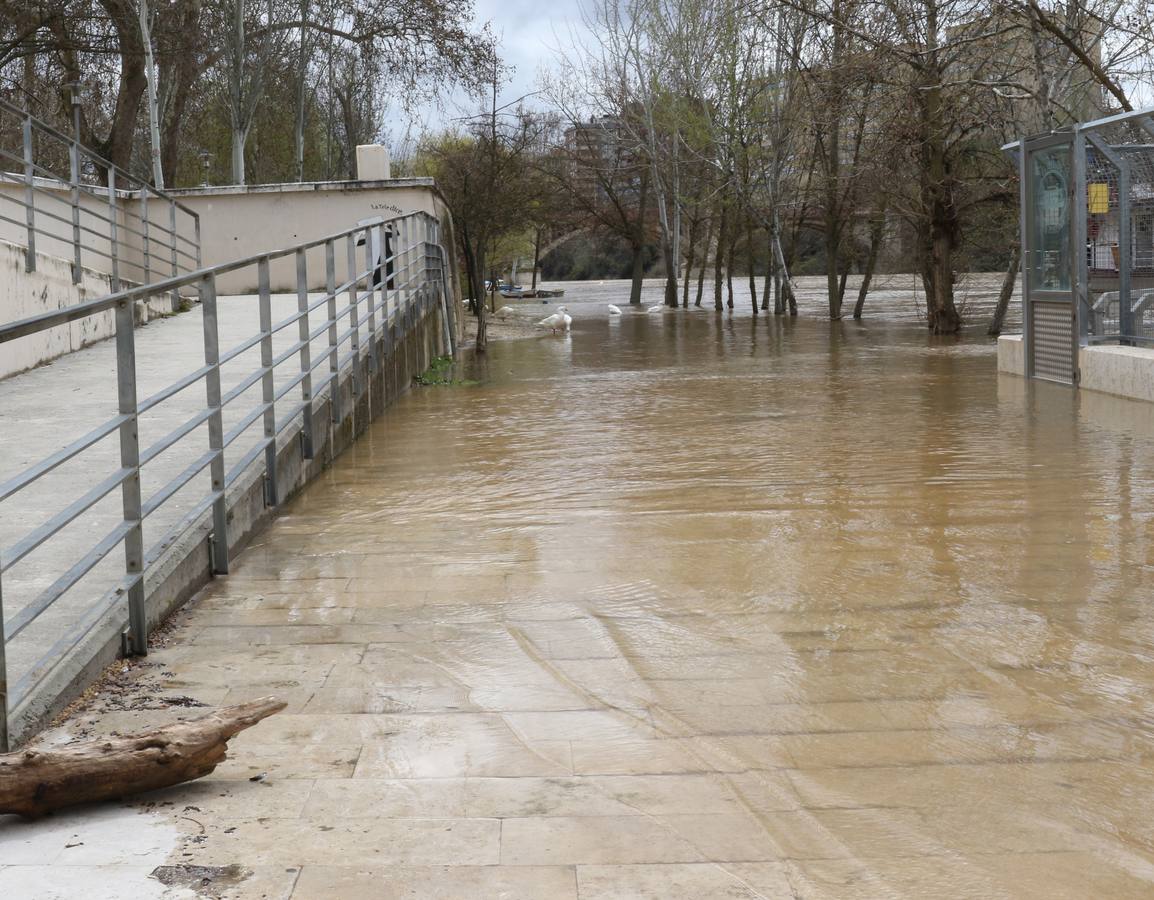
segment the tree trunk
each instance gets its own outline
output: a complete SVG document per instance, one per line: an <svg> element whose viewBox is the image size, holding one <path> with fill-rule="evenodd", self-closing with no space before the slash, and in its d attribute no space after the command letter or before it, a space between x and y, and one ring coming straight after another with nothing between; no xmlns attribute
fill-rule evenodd
<svg viewBox="0 0 1154 900"><path fill-rule="evenodd" d="M724 310L723 301L723 274L724 256L727 245L727 212L723 204L720 213L720 219L718 231L718 237L714 261L714 307L716 311Z"/></svg>
<svg viewBox="0 0 1154 900"><path fill-rule="evenodd" d="M535 292L537 288L538 276L538 272L540 261L540 253L542 233L542 229L538 228L535 231L534 254L531 284L531 290Z"/></svg>
<svg viewBox="0 0 1154 900"><path fill-rule="evenodd" d="M487 332L488 312L485 300L485 290L484 277L486 260L483 247L474 251L476 263L476 276L479 282L477 286L477 331L474 346L476 354L482 354L487 352Z"/></svg>
<svg viewBox="0 0 1154 900"><path fill-rule="evenodd" d="M0 813L33 818L66 806L118 798L194 780L212 772L226 757L228 739L286 707L286 703L270 697L227 708L194 720L172 724L130 736L109 738L43 749L31 749L0 755Z"/></svg>
<svg viewBox="0 0 1154 900"><path fill-rule="evenodd" d="M961 328L961 319L954 302L953 254L960 230L958 211L953 199L954 187L948 164L948 140L941 84L945 78L945 65L939 55L936 43L938 22L936 5L930 4L927 8L926 30L931 40L921 76L924 88L918 92L923 170L921 181L922 208L928 219L924 243L923 278L926 294L928 328L935 334L954 334Z"/></svg>
<svg viewBox="0 0 1154 900"><path fill-rule="evenodd" d="M840 321L843 295L839 278L844 226L842 219L841 174L841 132L844 114L844 79L847 73L842 69L846 37L841 0L832 0L832 50L824 93L825 106L824 115L831 121L824 136L826 145L824 183L825 207L824 212L827 289L829 318Z"/></svg>
<svg viewBox="0 0 1154 900"><path fill-rule="evenodd" d="M1012 249L1010 260L992 319L987 332L991 336L1000 335L1011 298L1016 284L1021 258L1021 248L1019 244L1015 244Z"/></svg>
<svg viewBox="0 0 1154 900"><path fill-rule="evenodd" d="M124 170L131 170L132 153L139 108L147 86L142 42L135 13L135 5L127 0L105 0L102 4L109 13L117 32L117 44L120 49L120 64L119 83L113 119L108 139L97 147L111 162Z"/></svg>
<svg viewBox="0 0 1154 900"><path fill-rule="evenodd" d="M232 131L231 146L231 168L233 185L244 185L246 177L245 166L245 144L248 136L243 129L233 127Z"/></svg>
<svg viewBox="0 0 1154 900"><path fill-rule="evenodd" d="M308 60L309 56L308 33L307 26L309 15L309 0L301 0L300 7L299 49L298 60L296 109L294 133L294 166L297 183L304 182L304 154Z"/></svg>
<svg viewBox="0 0 1154 900"><path fill-rule="evenodd" d="M737 228L732 228L727 247L726 256L726 268L727 308L732 311L734 307L733 270L734 269L737 233Z"/></svg>
<svg viewBox="0 0 1154 900"><path fill-rule="evenodd" d="M838 267L840 260L840 230L835 214L827 211L825 238L827 288L829 317L832 321L841 319L842 295Z"/></svg>
<svg viewBox="0 0 1154 900"><path fill-rule="evenodd" d="M669 242L663 240L662 245L666 276L664 298L665 305L672 308L678 308L678 276L679 262L675 259Z"/></svg>
<svg viewBox="0 0 1154 900"><path fill-rule="evenodd" d="M869 250L861 284L853 312L853 319L861 320L866 299L875 269L885 225L884 213L876 218L871 226Z"/></svg>
<svg viewBox="0 0 1154 900"><path fill-rule="evenodd" d="M700 308L702 305L704 281L709 262L709 252L714 233L714 217L710 216L708 222L706 236L703 248L701 265L698 273L695 302L695 307Z"/></svg>
<svg viewBox="0 0 1154 900"><path fill-rule="evenodd" d="M632 260L630 305L641 305L641 297L644 274L644 245L640 243L631 244Z"/></svg>
<svg viewBox="0 0 1154 900"><path fill-rule="evenodd" d="M749 288L753 314L756 318L759 310L756 284L754 260L754 229L752 220L747 218L747 256L748 278Z"/></svg>
<svg viewBox="0 0 1154 900"><path fill-rule="evenodd" d="M767 265L765 278L762 291L762 300L761 307L762 311L768 311L771 292L778 279L776 262L774 257L773 248L773 238L772 231L767 231L768 242L767 251ZM775 303L775 313L777 312Z"/></svg>
<svg viewBox="0 0 1154 900"><path fill-rule="evenodd" d="M939 224L932 227L929 245L929 256L924 267L923 282L926 294L928 329L935 334L955 334L961 327L961 318L954 303L953 286L952 246L950 240Z"/></svg>
<svg viewBox="0 0 1154 900"><path fill-rule="evenodd" d="M156 79L157 71L154 58L152 36L147 0L139 0L138 10L142 42L144 47L148 113L151 159L154 186L159 190L165 189L161 150L160 129Z"/></svg>
<svg viewBox="0 0 1154 900"><path fill-rule="evenodd" d="M192 61L192 57L189 53L175 64L173 77L174 81L170 92L165 126L162 136L162 164L173 186L178 185L178 167L180 158L182 129L187 103L196 74L196 67Z"/></svg>
<svg viewBox="0 0 1154 900"><path fill-rule="evenodd" d="M689 294L696 249L695 245L699 223L695 217L690 223L688 237L688 247L686 253L686 259L685 274L682 287L682 308L689 308Z"/></svg>

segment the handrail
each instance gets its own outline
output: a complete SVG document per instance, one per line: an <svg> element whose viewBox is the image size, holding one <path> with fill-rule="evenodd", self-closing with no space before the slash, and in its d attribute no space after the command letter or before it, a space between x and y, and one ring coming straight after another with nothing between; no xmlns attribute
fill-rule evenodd
<svg viewBox="0 0 1154 900"><path fill-rule="evenodd" d="M3 220L22 230L28 272L37 270L37 237L71 246L72 281L79 285L85 265L97 258L93 268L110 277L113 290L119 290L123 267L129 268L134 281L150 282L154 272L174 275L200 264L200 214L181 201L112 163L109 159L0 97L0 121L15 116L22 139L16 152L0 147L0 156L13 171L0 171L0 197L23 209L23 221L5 216ZM167 211L149 216L149 203L163 203ZM55 149L46 160L44 141L48 140Z"/></svg>
<svg viewBox="0 0 1154 900"><path fill-rule="evenodd" d="M206 276L226 274L252 265L262 259L272 261L343 239L365 228L358 227L278 250L255 254L230 262L198 269L182 275L163 279L110 294L104 297L8 323L0 326L0 343L112 309L120 305L160 293L165 293L199 282ZM374 226L388 224L408 217L399 216L388 219L377 217L367 224ZM359 275L358 282L372 276L372 271ZM337 287L337 294L348 288L350 284L346 283Z"/></svg>
<svg viewBox="0 0 1154 900"><path fill-rule="evenodd" d="M80 558L62 571L37 572L51 583L8 616L5 633L4 594L0 583L0 750L7 749L10 712L25 702L58 660L53 656L77 645L84 635L37 643L48 647L21 678L7 678L6 647L86 578L118 547L123 547L124 567L106 587L123 595L113 600L81 601L73 628L95 628L94 608L126 610L125 653L147 653L146 574L179 538L208 524L212 574L226 574L229 563L228 488L242 475L262 463L267 505L277 501L277 451L289 431L299 435L303 456L308 460L319 443L315 410L327 397L333 422L342 422L342 396L352 391L351 415L374 406L360 402L386 369L382 363L425 316L437 316L442 352L453 352L453 304L449 299L439 221L427 212L375 219L333 234L177 275L0 326L0 344L110 310L116 314L117 415L0 484L0 501L10 500L57 468L82 456L89 461L97 446L118 436L120 453L115 464L85 465L83 479L62 509L49 510L0 552L0 582L21 565L32 565L35 552L119 490L123 514L111 528L106 521ZM199 295L203 329L203 361L139 399L133 308L136 301L190 287ZM230 335L220 324L217 287L220 277L255 267L259 331ZM295 260L295 291L275 302L295 304L296 313L275 316L269 264L291 258ZM174 525L157 515L207 474L208 483ZM165 416L163 432L146 441L139 435L141 415L175 407L179 413ZM324 248L323 292L310 291L310 282L321 283L321 272L309 277L308 251ZM159 465L159 486L142 498L142 472L156 479ZM160 542L145 544L145 527L164 532ZM190 387L203 382L203 401L190 399ZM222 386L222 369L228 368L230 381Z"/></svg>
<svg viewBox="0 0 1154 900"><path fill-rule="evenodd" d="M0 109L22 117L32 118L36 123L39 130L67 144L76 143L83 151L88 158L97 163L100 167L116 171L118 178L123 177L163 199L171 201L178 208L192 216L199 217L196 212L165 192L152 186L146 181L127 172L89 147L78 143L75 139L61 132L51 125L32 116L26 111L8 101L0 98Z"/></svg>

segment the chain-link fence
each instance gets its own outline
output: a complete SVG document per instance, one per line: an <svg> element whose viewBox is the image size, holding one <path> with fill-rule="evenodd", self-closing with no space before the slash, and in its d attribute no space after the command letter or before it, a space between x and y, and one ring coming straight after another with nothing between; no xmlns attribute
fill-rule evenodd
<svg viewBox="0 0 1154 900"><path fill-rule="evenodd" d="M1085 228L1086 252L1085 333L1090 342L1117 340L1138 343L1154 340L1154 146L1150 143L1154 138L1130 121L1086 131L1086 205Z"/></svg>

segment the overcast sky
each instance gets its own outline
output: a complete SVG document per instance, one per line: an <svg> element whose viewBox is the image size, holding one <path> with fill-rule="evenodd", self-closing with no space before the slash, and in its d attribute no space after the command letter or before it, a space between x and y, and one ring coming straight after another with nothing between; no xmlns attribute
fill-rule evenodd
<svg viewBox="0 0 1154 900"><path fill-rule="evenodd" d="M569 43L572 30L581 30L580 0L474 0L477 26L489 22L499 41L501 59L514 69L511 80L502 89L502 102L508 102L536 90L539 68L548 65L555 48ZM420 113L416 131L422 126L435 129L449 124L451 119L462 114L459 107L466 106L465 113L473 111L464 95L454 95L442 112L430 107ZM402 137L402 133L395 133L390 136L394 140Z"/></svg>

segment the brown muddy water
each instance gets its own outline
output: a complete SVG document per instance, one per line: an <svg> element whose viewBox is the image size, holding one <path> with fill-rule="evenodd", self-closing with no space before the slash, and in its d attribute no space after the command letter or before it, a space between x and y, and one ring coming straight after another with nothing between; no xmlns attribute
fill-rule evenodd
<svg viewBox="0 0 1154 900"><path fill-rule="evenodd" d="M379 896L387 883L408 896L935 898L1150 897L1154 891L1151 559L1154 415L1151 406L997 376L993 344L983 336L931 340L911 312L859 323L694 312L605 314L605 302L625 303L620 284L567 286L572 333L492 345L486 359L466 359L455 374L465 383L416 389L282 515L211 589L155 660L176 673L170 687L214 704L280 689L291 707L241 737L216 779L231 779L233 798L264 790L247 776L312 780L304 807L246 813L200 796L204 833L185 862L303 867L293 897ZM134 724L111 714L104 727Z"/></svg>
<svg viewBox="0 0 1154 900"><path fill-rule="evenodd" d="M604 302L625 303L619 284L567 286L572 334L496 345L458 373L478 384L421 389L400 406L301 505L309 520L414 544L391 558L427 592L419 612L434 622L477 622L476 631L428 650L438 667L572 781L608 779L622 792L633 776L643 797L662 776L684 802L635 804L645 816L583 820L559 787L503 829L502 862L577 865L621 866L587 873L607 896L1136 897L1154 894L1151 556L1154 414L1146 405L997 376L993 344L982 335L934 340L918 326L915 308L858 324L704 312L606 315ZM512 763L504 778L540 774ZM383 770L398 771L387 749Z"/></svg>

